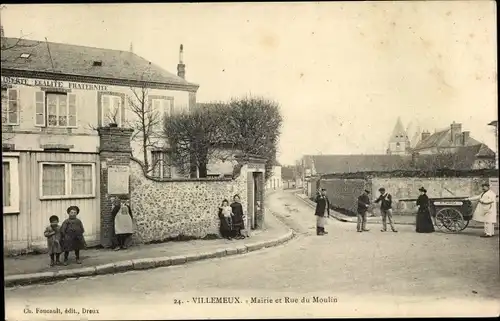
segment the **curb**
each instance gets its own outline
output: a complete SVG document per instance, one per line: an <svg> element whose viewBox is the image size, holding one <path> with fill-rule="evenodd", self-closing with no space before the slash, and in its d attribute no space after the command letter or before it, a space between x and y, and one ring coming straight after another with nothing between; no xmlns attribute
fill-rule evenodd
<svg viewBox="0 0 500 321"><path fill-rule="evenodd" d="M121 261L90 267L38 273L12 275L4 277L4 288L11 287L53 282L71 278L87 277L101 275L121 273L131 271L137 271L162 267L181 265L195 261L243 254L283 244L290 240L295 236L291 228L287 233L277 238L271 240L239 245L234 247L222 248L216 250L176 256L164 257L144 258Z"/></svg>
<svg viewBox="0 0 500 321"><path fill-rule="evenodd" d="M339 221L349 223L357 223L357 218L353 217L345 217L337 215L331 215L329 216ZM314 208L314 204L310 201L299 196L295 193L294 194L297 198L301 200L308 205ZM367 218L367 223L378 224L382 224L382 222L379 218L370 220L370 217ZM415 226L415 223L403 222L394 222L394 224L399 225L404 225ZM477 226L468 226L467 229L483 229L483 227ZM500 227L496 226L494 230L500 230ZM394 220L394 215L393 218Z"/></svg>

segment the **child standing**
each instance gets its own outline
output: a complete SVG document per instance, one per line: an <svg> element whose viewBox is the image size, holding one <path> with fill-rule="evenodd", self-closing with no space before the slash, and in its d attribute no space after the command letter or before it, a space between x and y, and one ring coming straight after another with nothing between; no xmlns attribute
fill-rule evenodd
<svg viewBox="0 0 500 321"><path fill-rule="evenodd" d="M77 264L81 264L80 255L80 250L84 249L86 245L83 234L84 234L84 230L83 223L77 217L80 211L77 206L70 206L67 211L69 218L65 220L62 224L61 229L61 233L63 242L64 258L64 265L67 265L68 263L69 252L74 250Z"/></svg>
<svg viewBox="0 0 500 321"><path fill-rule="evenodd" d="M60 255L62 251L61 242L61 235L59 223L59 219L56 215L52 215L49 219L50 225L45 229L44 235L47 239L48 252L50 256L51 261L49 266L60 265Z"/></svg>
<svg viewBox="0 0 500 321"><path fill-rule="evenodd" d="M232 227L232 210L229 204L228 200L224 199L220 207L219 208L220 230L222 236L227 239L231 240L234 235L234 233Z"/></svg>

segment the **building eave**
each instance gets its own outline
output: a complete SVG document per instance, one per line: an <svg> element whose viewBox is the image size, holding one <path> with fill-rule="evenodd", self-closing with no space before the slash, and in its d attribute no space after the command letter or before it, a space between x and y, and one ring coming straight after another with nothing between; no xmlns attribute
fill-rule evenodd
<svg viewBox="0 0 500 321"><path fill-rule="evenodd" d="M121 86L132 87L144 87L152 89L163 89L192 92L196 92L199 88L199 84L187 83L184 84L171 82L158 82L142 81L130 79L110 78L90 76L41 71L36 71L2 67L2 76L9 77L15 77L54 80L63 81L71 81L85 83L93 83L97 84Z"/></svg>

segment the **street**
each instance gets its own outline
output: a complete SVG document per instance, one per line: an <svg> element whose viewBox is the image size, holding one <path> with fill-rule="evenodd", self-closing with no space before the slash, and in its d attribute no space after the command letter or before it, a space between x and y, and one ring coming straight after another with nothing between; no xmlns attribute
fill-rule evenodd
<svg viewBox="0 0 500 321"><path fill-rule="evenodd" d="M327 317L451 316L494 316L500 313L500 289L498 237L487 239L479 238L483 230L470 229L454 235L441 233L421 234L414 233L414 226L398 226L399 233L381 233L379 225L369 224L370 232L357 233L355 224L328 220L328 235L316 236L313 209L289 192L278 192L269 196L267 203L269 208L297 233L297 237L283 245L243 255L197 262L182 266L65 281L54 284L5 289L7 320L40 319L54 320L71 319L159 319L198 318ZM59 313L35 313L37 309L60 309ZM201 302L224 301L213 297L227 297L227 304Z"/></svg>

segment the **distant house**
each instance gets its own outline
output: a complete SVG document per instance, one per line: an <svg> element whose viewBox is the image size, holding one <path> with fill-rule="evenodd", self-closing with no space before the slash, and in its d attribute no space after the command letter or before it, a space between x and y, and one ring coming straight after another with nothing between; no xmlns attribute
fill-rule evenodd
<svg viewBox="0 0 500 321"><path fill-rule="evenodd" d="M430 159L433 159L433 166L437 166L439 162L443 165L452 166L457 169L469 169L494 168L495 156L495 152L487 146L471 137L469 131L462 131L462 125L454 122L448 128L438 131L433 134L426 132L422 133L421 141L413 148L412 152L419 156L420 162L428 163ZM448 155L435 158L431 157L426 157L423 155Z"/></svg>
<svg viewBox="0 0 500 321"><path fill-rule="evenodd" d="M273 172L271 177L267 180L266 187L268 189L274 189L274 190L283 188L282 173L282 167L280 163L276 162L273 166Z"/></svg>

